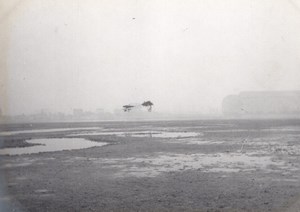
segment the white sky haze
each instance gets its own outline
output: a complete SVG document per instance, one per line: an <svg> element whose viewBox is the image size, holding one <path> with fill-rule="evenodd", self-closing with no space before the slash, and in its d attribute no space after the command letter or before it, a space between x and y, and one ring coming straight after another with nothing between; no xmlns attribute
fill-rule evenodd
<svg viewBox="0 0 300 212"><path fill-rule="evenodd" d="M0 29L3 33L0 39L0 45L6 47L1 49L1 79L0 106L6 114L34 113L44 108L54 112L70 112L74 107L89 110L100 108L111 111L125 104L150 100L154 103L156 111L178 113L205 113L220 108L222 100L226 95L252 90L300 90L300 1L273 0L125 0L25 0L21 2L12 0L2 4L4 9L0 10Z"/></svg>

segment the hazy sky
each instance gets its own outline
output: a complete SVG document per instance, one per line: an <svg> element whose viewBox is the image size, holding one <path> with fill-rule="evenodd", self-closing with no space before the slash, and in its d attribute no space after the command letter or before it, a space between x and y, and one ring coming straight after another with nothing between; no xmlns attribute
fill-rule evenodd
<svg viewBox="0 0 300 212"><path fill-rule="evenodd" d="M155 105L154 110L162 112L206 112L220 109L222 98L229 94L235 94L247 90L300 90L300 1L294 0L143 0L12 0L5 4L0 0L2 6L0 21L0 46L7 47L1 49L1 99L0 106L5 113L15 114L36 112L43 108L52 111L70 112L74 108L82 108L88 110L99 108L110 110L120 108L125 104L151 100Z"/></svg>

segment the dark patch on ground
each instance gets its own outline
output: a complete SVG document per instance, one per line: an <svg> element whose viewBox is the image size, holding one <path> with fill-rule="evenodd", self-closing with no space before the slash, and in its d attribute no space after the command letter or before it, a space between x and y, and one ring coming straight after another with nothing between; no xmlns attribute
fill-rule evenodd
<svg viewBox="0 0 300 212"><path fill-rule="evenodd" d="M27 147L37 145L37 144L28 143L28 142L23 139L9 139L5 138L7 139L0 139L0 149L7 148L23 147Z"/></svg>

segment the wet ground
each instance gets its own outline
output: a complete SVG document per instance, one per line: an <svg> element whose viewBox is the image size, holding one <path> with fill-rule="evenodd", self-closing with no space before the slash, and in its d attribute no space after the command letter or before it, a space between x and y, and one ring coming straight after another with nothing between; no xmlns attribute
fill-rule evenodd
<svg viewBox="0 0 300 212"><path fill-rule="evenodd" d="M41 138L37 139L32 139L27 141L27 143L31 146L21 147L16 147L4 148L0 149L0 155L20 155L33 154L47 152L51 152L67 150L71 150L82 149L99 146L107 145L107 143L103 142L96 142L87 140L83 138Z"/></svg>
<svg viewBox="0 0 300 212"><path fill-rule="evenodd" d="M73 123L32 124L16 125L2 125L1 146L0 153L4 151L8 154L21 150L27 153L31 149L44 149L31 154L1 155L2 191L0 201L2 208L29 211L192 211L300 211L300 120L209 120L204 121L132 122Z"/></svg>

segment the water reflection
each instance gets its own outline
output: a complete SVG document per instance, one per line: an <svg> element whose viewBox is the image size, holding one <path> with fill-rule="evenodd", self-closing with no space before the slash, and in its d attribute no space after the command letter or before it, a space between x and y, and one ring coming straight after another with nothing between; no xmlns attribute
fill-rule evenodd
<svg viewBox="0 0 300 212"><path fill-rule="evenodd" d="M155 177L162 173L192 170L200 170L203 172L225 172L229 173L236 172L248 172L259 169L270 172L285 169L287 170L291 168L289 164L287 164L283 161L274 159L273 157L268 155L258 156L253 154L231 153L205 154L201 153L191 154L179 154L160 152L155 155L144 155L139 157L119 158L96 159L94 162L99 163L103 166L114 168L118 168L118 171L115 175L115 177L129 177L133 176L138 177Z"/></svg>
<svg viewBox="0 0 300 212"><path fill-rule="evenodd" d="M68 135L69 136L89 136L93 135L93 136L97 135L102 136L100 135L106 136L111 135L125 137L144 137L163 138L180 138L195 137L201 135L200 133L192 132L176 132L156 131L126 131L128 132L120 131L110 132L112 131L108 132L92 132L80 133L76 133Z"/></svg>
<svg viewBox="0 0 300 212"><path fill-rule="evenodd" d="M72 150L88 148L98 146L108 145L104 142L95 142L91 141L81 138L53 138L49 139L45 138L43 139L33 139L26 142L30 143L38 145L28 147L16 148L5 148L0 150L0 155L13 155L30 154L44 152L49 152L67 150Z"/></svg>
<svg viewBox="0 0 300 212"><path fill-rule="evenodd" d="M21 134L36 133L56 132L70 131L79 130L89 130L102 129L98 127L84 127L82 128L65 128L47 129L41 129L27 130L9 131L0 132L0 136L5 136Z"/></svg>

